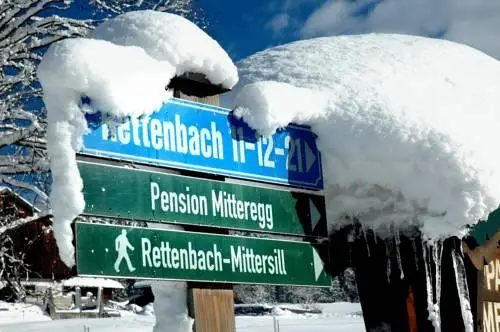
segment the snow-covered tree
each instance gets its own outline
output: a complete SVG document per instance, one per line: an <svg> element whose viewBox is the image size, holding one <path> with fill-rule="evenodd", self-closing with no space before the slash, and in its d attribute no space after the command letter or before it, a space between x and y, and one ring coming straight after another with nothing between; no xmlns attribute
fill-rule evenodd
<svg viewBox="0 0 500 332"><path fill-rule="evenodd" d="M192 21L205 30L208 28L208 22L201 8L196 6L195 1L191 0L90 0L90 3L111 16L127 11L146 8L158 11L164 11L173 12L179 15L187 17Z"/></svg>
<svg viewBox="0 0 500 332"><path fill-rule="evenodd" d="M44 52L51 44L66 38L84 36L99 23L109 18L128 11L148 9L172 12L186 17L200 23L201 28L206 27L201 11L195 6L194 0L92 0L88 2L79 0L2 0L0 4L0 187L7 185L23 195L28 194L30 200L34 201L46 213L51 211L45 211L48 199L47 192L49 168L46 150L46 113L43 105L41 86L37 80L36 69ZM9 242L6 230L10 230L30 221L32 218L14 220L3 213L0 217L0 242L3 248L0 252L0 269L1 273L15 274L23 270L11 262L22 262L22 255L16 258L7 246ZM15 269L11 271L4 271L5 267Z"/></svg>

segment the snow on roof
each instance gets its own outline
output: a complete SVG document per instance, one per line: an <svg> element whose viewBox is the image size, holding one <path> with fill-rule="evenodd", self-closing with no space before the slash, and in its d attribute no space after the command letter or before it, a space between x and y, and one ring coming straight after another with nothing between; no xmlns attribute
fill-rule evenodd
<svg viewBox="0 0 500 332"><path fill-rule="evenodd" d="M28 200L15 191L11 188L6 186L0 186L0 193L7 192L9 192L18 199L25 203L28 206L35 212L40 212L40 208L34 205L33 202L28 201Z"/></svg>
<svg viewBox="0 0 500 332"><path fill-rule="evenodd" d="M228 55L215 40L210 37L194 24L181 16L157 11L147 10L141 11L129 12L116 18L103 23L90 34L92 38L107 40L117 45L132 46L138 46L145 50L149 56L159 61L166 61L175 67L178 75L188 72L200 73L205 75L212 84L223 86L230 89L237 83L238 79L237 69Z"/></svg>
<svg viewBox="0 0 500 332"><path fill-rule="evenodd" d="M152 281L150 280L137 280L136 282L135 280L134 287L137 288L150 287L152 283Z"/></svg>
<svg viewBox="0 0 500 332"><path fill-rule="evenodd" d="M55 281L51 280L21 280L21 285L26 286L33 286L46 287L50 287L55 285Z"/></svg>
<svg viewBox="0 0 500 332"><path fill-rule="evenodd" d="M124 289L123 285L117 281L110 279L101 278L79 277L75 277L62 281L62 285L66 287L98 287L118 289Z"/></svg>
<svg viewBox="0 0 500 332"><path fill-rule="evenodd" d="M238 63L240 82L234 90L223 97L222 103L241 106L237 111L251 126L266 134L291 122L309 124L319 137L318 142L323 158L328 217L331 226L343 225L344 215L357 215L364 224L381 232L389 224L422 226L424 233L432 238L462 234L464 225L475 223L497 207L500 202L500 155L498 151L500 132L496 127L500 120L500 62L479 51L463 45L447 41L413 36L388 34L327 37L300 41L259 52ZM311 94L296 87L312 89ZM281 85L273 81L283 82L290 85Z"/></svg>
<svg viewBox="0 0 500 332"><path fill-rule="evenodd" d="M236 68L225 51L203 31L184 18L172 14L148 11L138 11L124 14L109 20L96 29L91 38L66 39L52 44L46 52L37 70L37 74L43 89L43 100L48 111L47 146L53 182L49 198L54 218L54 234L62 261L69 266L74 266L71 221L83 212L85 204L82 193L83 184L77 167L75 152L81 149L83 136L87 129L84 113L91 113L97 110L109 113L118 118L128 116L137 117L155 112L172 94L164 90L174 76L189 71L203 74L214 84L220 84L229 89L238 81ZM90 106L80 101L91 99Z"/></svg>

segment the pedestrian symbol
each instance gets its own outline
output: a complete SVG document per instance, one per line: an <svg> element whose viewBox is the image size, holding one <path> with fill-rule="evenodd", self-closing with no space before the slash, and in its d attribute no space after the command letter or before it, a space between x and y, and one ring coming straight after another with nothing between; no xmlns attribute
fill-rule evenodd
<svg viewBox="0 0 500 332"><path fill-rule="evenodd" d="M114 265L115 272L120 272L120 266L123 259L125 259L128 268L130 272L136 271L131 262L129 257L128 250L129 249L133 251L135 250L133 246L130 243L127 237L127 232L124 228L119 236L117 236L115 240L115 250L117 251L118 255L117 259Z"/></svg>

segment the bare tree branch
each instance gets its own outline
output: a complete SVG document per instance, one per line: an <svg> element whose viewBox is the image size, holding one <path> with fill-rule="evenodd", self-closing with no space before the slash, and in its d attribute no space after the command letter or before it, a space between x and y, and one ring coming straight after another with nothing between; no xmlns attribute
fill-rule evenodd
<svg viewBox="0 0 500 332"><path fill-rule="evenodd" d="M130 10L143 9L167 10L186 15L194 11L193 0L93 0L89 3L95 7L95 12L83 13L81 18L70 18L67 10L78 4L73 0L0 0L0 150L14 145L20 148L8 157L3 157L0 151L0 174L17 174L26 172L48 170L48 166L45 141L46 127L45 112L42 108L42 92L36 76L36 69L44 50L53 43L66 38L85 36L100 20L95 17L110 17ZM26 154L26 149L32 149L32 153ZM98 11L107 15L95 15Z"/></svg>
<svg viewBox="0 0 500 332"><path fill-rule="evenodd" d="M35 215L29 217L17 219L14 221L12 221L5 225L1 226L0 227L0 236L6 232L20 227L33 221L43 218L51 216L50 214L33 214Z"/></svg>

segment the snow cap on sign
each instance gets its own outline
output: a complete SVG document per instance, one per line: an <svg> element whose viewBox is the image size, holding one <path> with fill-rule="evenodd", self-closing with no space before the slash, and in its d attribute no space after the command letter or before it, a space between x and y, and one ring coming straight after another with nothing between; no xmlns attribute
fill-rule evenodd
<svg viewBox="0 0 500 332"><path fill-rule="evenodd" d="M238 63L240 83L221 99L225 105L238 107L236 113L261 133L268 134L290 122L309 125L318 136L318 146L322 154L328 220L332 228L344 225L345 216L357 216L366 226L376 228L380 234L392 224L401 229L408 225L418 225L431 239L461 234L465 225L475 223L497 207L500 202L500 155L497 151L500 134L496 127L500 120L500 61L475 49L449 41L405 35L385 34L326 37L300 41L262 51Z"/></svg>
<svg viewBox="0 0 500 332"><path fill-rule="evenodd" d="M138 46L145 50L149 56L159 61L165 61L173 65L177 71L177 76L189 72L204 74L213 85L221 85L229 90L239 81L236 67L225 51L221 48L219 44L190 21L177 15L149 10L143 11L129 12L109 21L103 23L90 34L92 38L107 40L118 45L131 46Z"/></svg>
<svg viewBox="0 0 500 332"><path fill-rule="evenodd" d="M94 109L117 115L132 115L152 113L163 105L169 96L164 89L177 70L169 62L153 60L142 48L135 46L123 46L102 40L82 38L73 38L61 41L52 45L45 54L43 59L38 68L38 75L44 89L45 96L50 91L55 91L58 95L66 94L78 104L82 96L87 96L91 98Z"/></svg>

